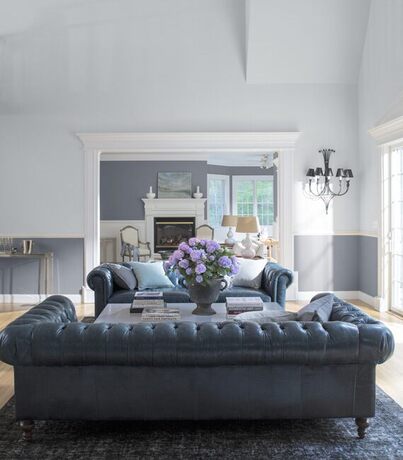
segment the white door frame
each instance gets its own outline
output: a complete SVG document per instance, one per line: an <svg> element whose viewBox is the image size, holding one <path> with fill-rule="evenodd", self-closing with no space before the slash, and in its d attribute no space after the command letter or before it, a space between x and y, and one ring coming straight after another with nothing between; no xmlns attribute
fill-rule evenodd
<svg viewBox="0 0 403 460"><path fill-rule="evenodd" d="M293 155L300 132L230 132L220 133L216 132L188 133L77 133L84 150L84 178L85 182L84 191L84 270L85 276L95 267L99 265L100 257L100 180L99 175L101 154L141 153L145 160L149 154L153 158L172 160L173 153L176 159L190 159L199 160L211 154L225 154L232 155L236 154L266 153L275 151L279 152L278 184L279 182L278 211L279 218L280 262L289 269L294 270L293 212L294 192L294 180ZM83 302L93 302L93 293L85 284L82 289L82 296Z"/></svg>
<svg viewBox="0 0 403 460"><path fill-rule="evenodd" d="M372 128L369 132L378 145L379 155L378 161L380 193L381 198L379 208L379 221L380 223L378 233L378 296L376 304L376 308L382 311L390 310L391 306L390 302L391 296L389 279L390 273L389 252L388 248L389 242L388 231L389 233L389 222L385 222L384 207L385 196L384 183L388 178L388 168L385 168L385 157L390 155L391 149L395 146L403 143L403 116L397 118Z"/></svg>

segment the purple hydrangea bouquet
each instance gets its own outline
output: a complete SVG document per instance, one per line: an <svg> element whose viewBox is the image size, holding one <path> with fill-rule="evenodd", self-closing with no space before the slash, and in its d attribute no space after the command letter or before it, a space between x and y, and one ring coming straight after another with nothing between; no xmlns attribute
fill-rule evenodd
<svg viewBox="0 0 403 460"><path fill-rule="evenodd" d="M224 279L225 276L231 276L237 274L239 270L239 264L236 258L228 248L222 246L216 241L191 238L186 242L179 243L178 249L174 251L167 262L165 262L165 270L168 272L173 272L185 281L185 285L189 291L190 298L197 304L197 308L193 312L193 314L215 314L215 311L211 308L211 304L217 300L220 290L227 288L227 283Z"/></svg>

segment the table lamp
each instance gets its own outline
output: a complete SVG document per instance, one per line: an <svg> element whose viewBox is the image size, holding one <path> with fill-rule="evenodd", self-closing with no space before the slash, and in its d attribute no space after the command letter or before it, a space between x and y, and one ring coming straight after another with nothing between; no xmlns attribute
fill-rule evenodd
<svg viewBox="0 0 403 460"><path fill-rule="evenodd" d="M236 241L234 238L234 233L233 235L232 227L235 227L237 224L238 216L227 215L223 215L222 221L221 225L224 227L229 227L228 233L227 234L227 238L224 242L229 245L234 245Z"/></svg>
<svg viewBox="0 0 403 460"><path fill-rule="evenodd" d="M236 232L242 233L246 233L246 238L242 242L244 248L242 252L242 256L246 258L252 258L256 256L256 252L253 247L253 243L250 237L250 233L257 233L260 231L258 218L255 216L239 216L237 220Z"/></svg>

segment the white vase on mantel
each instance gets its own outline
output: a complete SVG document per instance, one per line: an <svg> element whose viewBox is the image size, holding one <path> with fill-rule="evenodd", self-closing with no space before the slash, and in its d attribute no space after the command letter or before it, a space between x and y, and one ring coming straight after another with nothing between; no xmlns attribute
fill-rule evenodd
<svg viewBox="0 0 403 460"><path fill-rule="evenodd" d="M146 195L147 198L150 199L154 199L156 195L153 191L152 188L152 186L150 186L149 191Z"/></svg>
<svg viewBox="0 0 403 460"><path fill-rule="evenodd" d="M203 197L203 193L200 192L200 188L201 187L197 186L197 189L195 193L193 193L193 196L195 199L199 199Z"/></svg>

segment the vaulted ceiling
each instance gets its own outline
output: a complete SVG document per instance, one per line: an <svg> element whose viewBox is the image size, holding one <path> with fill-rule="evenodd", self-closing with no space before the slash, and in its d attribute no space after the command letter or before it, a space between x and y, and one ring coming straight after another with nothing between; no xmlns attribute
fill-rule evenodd
<svg viewBox="0 0 403 460"><path fill-rule="evenodd" d="M247 56L246 75L248 83L263 84L288 83L343 84L357 83L371 0L249 0L246 4L246 48Z"/></svg>

